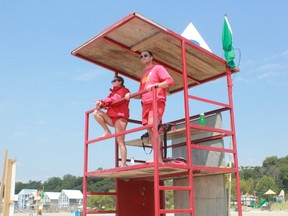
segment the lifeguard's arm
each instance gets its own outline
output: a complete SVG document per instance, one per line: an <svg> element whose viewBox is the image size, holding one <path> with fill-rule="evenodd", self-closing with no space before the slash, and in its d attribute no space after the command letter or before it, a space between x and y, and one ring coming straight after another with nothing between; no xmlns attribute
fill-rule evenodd
<svg viewBox="0 0 288 216"><path fill-rule="evenodd" d="M169 87L168 83L166 81L162 81L164 82L152 84L148 85L146 89L149 91L151 91L152 87L161 88L165 88Z"/></svg>
<svg viewBox="0 0 288 216"><path fill-rule="evenodd" d="M126 100L130 100L132 94L130 92L125 94L125 98ZM138 95L133 98L137 99L141 99L141 95Z"/></svg>
<svg viewBox="0 0 288 216"><path fill-rule="evenodd" d="M132 94L130 92L126 94L125 93L125 98L126 100L130 100ZM141 99L141 95L138 95L132 98L138 99ZM140 84L138 92L141 91L142 87L142 84L140 80Z"/></svg>
<svg viewBox="0 0 288 216"><path fill-rule="evenodd" d="M155 87L160 88L168 88L169 86L169 84L165 81L164 81L160 83L156 83L155 86Z"/></svg>
<svg viewBox="0 0 288 216"><path fill-rule="evenodd" d="M107 105L111 104L111 103L120 99L126 96L125 95L128 91L129 93L129 90L125 88L121 88L120 90L113 95L110 94L109 96L104 99L104 104Z"/></svg>
<svg viewBox="0 0 288 216"><path fill-rule="evenodd" d="M152 87L161 88L167 88L173 85L174 84L174 80L170 77L167 78L163 81L159 83L152 84L147 86L147 90L150 91Z"/></svg>
<svg viewBox="0 0 288 216"><path fill-rule="evenodd" d="M152 87L163 88L167 88L173 85L174 84L174 80L173 79L166 69L163 66L159 65L157 67L157 74L159 82L151 84L146 87L147 90L150 91Z"/></svg>
<svg viewBox="0 0 288 216"><path fill-rule="evenodd" d="M111 94L109 94L106 98L102 99L98 99L95 103L97 109L100 109L106 106L110 103L111 103Z"/></svg>
<svg viewBox="0 0 288 216"><path fill-rule="evenodd" d="M95 103L96 109L101 109L103 106L103 100L97 100Z"/></svg>

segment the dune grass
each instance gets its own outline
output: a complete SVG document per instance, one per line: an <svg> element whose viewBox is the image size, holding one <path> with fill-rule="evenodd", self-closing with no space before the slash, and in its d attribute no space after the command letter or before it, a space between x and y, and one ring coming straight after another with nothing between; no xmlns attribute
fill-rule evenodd
<svg viewBox="0 0 288 216"><path fill-rule="evenodd" d="M284 211L282 210L286 211L284 210L288 211L288 202L283 202L285 203L273 203L271 206L271 210L273 211L277 210L278 211Z"/></svg>

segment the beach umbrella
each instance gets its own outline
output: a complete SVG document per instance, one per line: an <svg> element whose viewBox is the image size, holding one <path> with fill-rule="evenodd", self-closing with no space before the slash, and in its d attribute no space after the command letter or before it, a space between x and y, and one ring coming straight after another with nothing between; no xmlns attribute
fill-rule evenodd
<svg viewBox="0 0 288 216"><path fill-rule="evenodd" d="M268 191L263 194L265 195L276 195L276 193L270 189Z"/></svg>

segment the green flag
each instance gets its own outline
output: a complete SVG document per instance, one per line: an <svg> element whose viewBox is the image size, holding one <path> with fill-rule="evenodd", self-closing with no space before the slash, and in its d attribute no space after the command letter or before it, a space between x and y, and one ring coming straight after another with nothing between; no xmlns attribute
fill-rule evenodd
<svg viewBox="0 0 288 216"><path fill-rule="evenodd" d="M222 31L222 44L224 52L225 52L224 55L227 62L227 64L230 68L234 68L236 67L234 61L235 56L234 49L232 43L232 31L228 20L226 14L224 17L224 23Z"/></svg>

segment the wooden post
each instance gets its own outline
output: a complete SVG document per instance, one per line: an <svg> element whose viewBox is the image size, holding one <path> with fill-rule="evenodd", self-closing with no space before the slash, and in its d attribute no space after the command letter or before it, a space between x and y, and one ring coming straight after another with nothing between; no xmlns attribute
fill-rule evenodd
<svg viewBox="0 0 288 216"><path fill-rule="evenodd" d="M0 216L2 215L2 211L3 207L2 205L3 193L4 185L6 170L6 166L7 160L8 150L5 150L4 155L3 167L2 171L2 175L0 189Z"/></svg>
<svg viewBox="0 0 288 216"><path fill-rule="evenodd" d="M13 216L14 214L14 201L15 183L15 165L16 159L8 159L6 177L5 183L4 202L4 207L3 214L9 216Z"/></svg>

